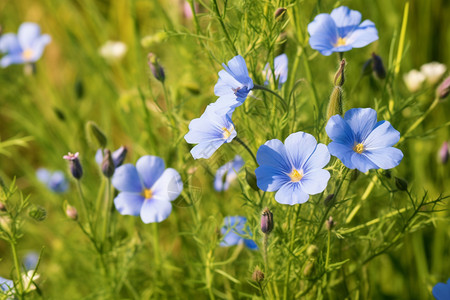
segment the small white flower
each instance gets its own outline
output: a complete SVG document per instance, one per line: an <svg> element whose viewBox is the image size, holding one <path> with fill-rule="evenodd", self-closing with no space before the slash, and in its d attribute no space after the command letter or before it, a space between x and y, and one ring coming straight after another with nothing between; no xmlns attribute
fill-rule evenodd
<svg viewBox="0 0 450 300"><path fill-rule="evenodd" d="M25 291L31 291L36 289L36 287L33 282L38 280L40 276L39 274L35 273L33 277L34 270L29 270L26 274L22 274L22 281L24 289L28 289Z"/></svg>
<svg viewBox="0 0 450 300"><path fill-rule="evenodd" d="M124 56L127 50L127 46L123 42L117 41L107 41L99 50L101 56L105 58L108 62L116 62L121 60Z"/></svg>
<svg viewBox="0 0 450 300"><path fill-rule="evenodd" d="M421 73L425 76L428 83L428 84L433 85L437 83L441 78L445 72L446 72L447 68L445 65L438 62L431 62L421 66Z"/></svg>
<svg viewBox="0 0 450 300"><path fill-rule="evenodd" d="M407 87L410 92L415 92L419 90L426 79L425 75L421 73L421 72L414 69L409 72L403 75L403 78L405 83Z"/></svg>

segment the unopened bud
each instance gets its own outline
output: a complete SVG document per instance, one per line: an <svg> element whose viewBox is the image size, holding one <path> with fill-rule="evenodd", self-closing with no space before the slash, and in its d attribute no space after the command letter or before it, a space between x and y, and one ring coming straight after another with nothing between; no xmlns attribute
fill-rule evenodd
<svg viewBox="0 0 450 300"><path fill-rule="evenodd" d="M449 95L450 91L450 77L448 77L438 86L437 91L437 95L441 100L446 98Z"/></svg>
<svg viewBox="0 0 450 300"><path fill-rule="evenodd" d="M246 175L246 180L249 185L253 190L258 191L259 189L257 185L257 181L255 173L253 172L248 171L247 167L246 169L245 167Z"/></svg>
<svg viewBox="0 0 450 300"><path fill-rule="evenodd" d="M314 271L315 266L314 265L314 260L308 260L303 270L303 272L304 276L308 277L312 275Z"/></svg>
<svg viewBox="0 0 450 300"><path fill-rule="evenodd" d="M252 275L252 280L258 283L262 282L264 279L264 273L258 268L260 267L256 267Z"/></svg>
<svg viewBox="0 0 450 300"><path fill-rule="evenodd" d="M77 79L75 83L74 88L75 95L78 100L81 100L83 98L84 94L84 87L83 83L81 79Z"/></svg>
<svg viewBox="0 0 450 300"><path fill-rule="evenodd" d="M67 205L66 209L65 213L66 212L67 217L68 217L73 220L76 221L78 218L78 213L76 208L70 205Z"/></svg>
<svg viewBox="0 0 450 300"><path fill-rule="evenodd" d="M62 111L59 109L55 107L54 109L53 107L53 110L58 119L64 122L66 119L64 114L63 111Z"/></svg>
<svg viewBox="0 0 450 300"><path fill-rule="evenodd" d="M369 59L364 62L361 72L362 76L370 75L371 74L373 70L372 65L372 58Z"/></svg>
<svg viewBox="0 0 450 300"><path fill-rule="evenodd" d="M157 58L154 53L149 53L148 56L148 64L152 73L156 79L162 82L163 83L165 79L165 75L164 70L160 64Z"/></svg>
<svg viewBox="0 0 450 300"><path fill-rule="evenodd" d="M286 9L286 8L281 7L279 8L275 11L274 16L276 21L280 22L284 21L286 14L287 14Z"/></svg>
<svg viewBox="0 0 450 300"><path fill-rule="evenodd" d="M384 79L386 76L386 71L383 64L381 57L377 55L374 53L372 53L373 65L373 71L376 77L380 79Z"/></svg>
<svg viewBox="0 0 450 300"><path fill-rule="evenodd" d="M114 174L115 168L113 160L111 156L111 153L109 149L105 149L104 154L103 160L101 165L102 173L103 173L105 177L110 178Z"/></svg>
<svg viewBox="0 0 450 300"><path fill-rule="evenodd" d="M337 86L342 87L344 83L345 79L345 74L344 76L345 71L345 67L346 63L345 59L343 59L340 64L339 68L334 78L334 85Z"/></svg>
<svg viewBox="0 0 450 300"><path fill-rule="evenodd" d="M407 181L401 178L397 177L395 177L395 184L398 189L402 191L407 191L408 184Z"/></svg>
<svg viewBox="0 0 450 300"><path fill-rule="evenodd" d="M267 208L265 208L262 213L261 218L261 231L266 234L268 234L272 231L274 226L273 217L273 213Z"/></svg>
<svg viewBox="0 0 450 300"><path fill-rule="evenodd" d="M335 86L331 95L330 98L327 110L327 119L330 119L332 116L337 115L342 115L343 113L343 101L342 92L343 94L341 87L337 86Z"/></svg>
<svg viewBox="0 0 450 300"><path fill-rule="evenodd" d="M94 139L97 141L99 148L103 148L107 145L107 140L106 136L100 128L96 123L92 121L88 121L85 128L86 130L86 134L88 141L92 146Z"/></svg>
<svg viewBox="0 0 450 300"><path fill-rule="evenodd" d="M126 157L128 150L129 149L125 146L121 146L121 147L112 153L112 159L116 168L122 165Z"/></svg>
<svg viewBox="0 0 450 300"><path fill-rule="evenodd" d="M334 202L334 198L335 194L330 194L325 198L324 202L324 205L327 207L332 205Z"/></svg>
<svg viewBox="0 0 450 300"><path fill-rule="evenodd" d="M332 230L336 224L333 219L331 215L328 220L325 223L326 227L328 231Z"/></svg>
<svg viewBox="0 0 450 300"><path fill-rule="evenodd" d="M73 154L69 152L68 155L63 156L63 158L69 161L69 168L72 175L72 176L78 180L81 179L81 178L83 174L83 170L80 162L78 156L79 158L79 154L78 152L74 154Z"/></svg>
<svg viewBox="0 0 450 300"><path fill-rule="evenodd" d="M47 213L44 207L38 206L39 205L35 205L31 207L30 208L28 212L28 213L30 217L37 221L42 221L46 219Z"/></svg>
<svg viewBox="0 0 450 300"><path fill-rule="evenodd" d="M311 245L307 248L306 252L307 256L313 258L317 257L317 256L319 252L319 250L317 246L315 245Z"/></svg>
<svg viewBox="0 0 450 300"><path fill-rule="evenodd" d="M6 205L2 202L0 202L0 211L4 212L8 209L6 209Z"/></svg>
<svg viewBox="0 0 450 300"><path fill-rule="evenodd" d="M446 164L449 158L450 153L449 152L448 142L446 140L442 145L440 150L439 153L439 157L440 161L442 164Z"/></svg>

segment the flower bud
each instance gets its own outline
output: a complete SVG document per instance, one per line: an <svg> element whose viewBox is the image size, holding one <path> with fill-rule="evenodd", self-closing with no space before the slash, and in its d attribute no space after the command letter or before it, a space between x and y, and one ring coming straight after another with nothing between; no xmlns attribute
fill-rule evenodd
<svg viewBox="0 0 450 300"><path fill-rule="evenodd" d="M396 177L394 178L395 180L395 184L398 189L402 191L407 191L408 184L407 181L401 178Z"/></svg>
<svg viewBox="0 0 450 300"><path fill-rule="evenodd" d="M262 282L264 279L264 273L258 268L260 267L256 267L252 275L252 280L258 283Z"/></svg>
<svg viewBox="0 0 450 300"><path fill-rule="evenodd" d="M303 272L304 276L308 277L312 275L314 271L315 267L314 264L314 260L308 260L303 270Z"/></svg>
<svg viewBox="0 0 450 300"><path fill-rule="evenodd" d="M342 95L343 93L341 87L337 86L335 86L331 95L330 98L327 110L327 119L330 119L332 116L337 115L342 115L343 113L343 99Z"/></svg>
<svg viewBox="0 0 450 300"><path fill-rule="evenodd" d="M338 70L334 78L334 85L337 86L342 87L344 83L345 79L345 74L344 76L345 71L345 67L346 63L345 59L342 59Z"/></svg>
<svg viewBox="0 0 450 300"><path fill-rule="evenodd" d="M392 177L392 171L388 169L389 170L384 170L382 171L382 175L389 179L393 178Z"/></svg>
<svg viewBox="0 0 450 300"><path fill-rule="evenodd" d="M47 215L45 208L37 205L35 205L29 208L28 215L32 218L37 221L42 221L46 219Z"/></svg>
<svg viewBox="0 0 450 300"><path fill-rule="evenodd" d="M129 149L125 146L121 146L121 147L112 153L112 159L116 168L122 165L126 157L128 150Z"/></svg>
<svg viewBox="0 0 450 300"><path fill-rule="evenodd" d="M332 230L336 224L333 219L331 215L328 220L325 223L326 227L328 231Z"/></svg>
<svg viewBox="0 0 450 300"><path fill-rule="evenodd" d="M334 198L335 194L330 194L325 198L324 202L324 205L327 207L332 205L334 202Z"/></svg>
<svg viewBox="0 0 450 300"><path fill-rule="evenodd" d="M287 13L286 10L287 12L286 8L281 7L277 9L274 14L274 17L277 22L281 22L284 21L285 17Z"/></svg>
<svg viewBox="0 0 450 300"><path fill-rule="evenodd" d="M437 91L437 95L441 100L446 98L449 95L450 91L450 77L448 77L438 86Z"/></svg>
<svg viewBox="0 0 450 300"><path fill-rule="evenodd" d="M96 123L92 121L88 121L86 124L85 131L86 129L86 134L89 144L93 144L94 139L96 140L100 148L104 148L107 144L107 140L106 136L100 128Z"/></svg>
<svg viewBox="0 0 450 300"><path fill-rule="evenodd" d="M78 218L78 213L76 208L70 205L67 205L65 212L66 212L67 217L68 217L73 220L76 221Z"/></svg>
<svg viewBox="0 0 450 300"><path fill-rule="evenodd" d="M103 173L105 177L110 178L114 174L115 168L113 160L111 156L111 153L109 149L105 149L104 154L103 160L101 165L102 173Z"/></svg>
<svg viewBox="0 0 450 300"><path fill-rule="evenodd" d="M319 252L319 248L315 245L311 245L307 248L306 252L307 256L311 258L313 258L317 257L317 256Z"/></svg>
<svg viewBox="0 0 450 300"><path fill-rule="evenodd" d="M79 153L78 152L74 154L73 154L69 152L68 155L63 156L63 158L69 161L69 166L72 176L78 180L82 178L83 172L82 167L78 157L79 157Z"/></svg>
<svg viewBox="0 0 450 300"><path fill-rule="evenodd" d="M384 79L386 76L386 71L383 64L381 57L377 55L374 53L372 53L372 59L373 71L376 77L380 79Z"/></svg>
<svg viewBox="0 0 450 300"><path fill-rule="evenodd" d="M442 145L440 150L439 153L439 157L440 161L442 164L446 164L449 158L450 153L449 152L448 143L446 140Z"/></svg>
<svg viewBox="0 0 450 300"><path fill-rule="evenodd" d="M253 190L258 191L259 189L257 185L257 181L255 173L253 172L248 171L247 167L246 169L245 167L246 175L246 180L249 185Z"/></svg>
<svg viewBox="0 0 450 300"><path fill-rule="evenodd" d="M372 65L372 58L371 58L364 62L361 72L361 75L364 76L369 75L371 74L373 70Z"/></svg>
<svg viewBox="0 0 450 300"><path fill-rule="evenodd" d="M81 100L83 98L84 94L84 87L83 82L80 78L76 80L74 87L74 92L77 99L77 100Z"/></svg>
<svg viewBox="0 0 450 300"><path fill-rule="evenodd" d="M159 63L159 62L155 54L151 53L149 53L148 56L148 64L152 73L156 79L163 83L164 83L165 77L164 69L162 67Z"/></svg>
<svg viewBox="0 0 450 300"><path fill-rule="evenodd" d="M273 213L267 208L265 208L262 213L261 218L261 230L264 234L268 234L272 231L274 226L273 219Z"/></svg>
<svg viewBox="0 0 450 300"><path fill-rule="evenodd" d="M2 202L0 202L0 211L4 212L8 209L6 209L6 205Z"/></svg>

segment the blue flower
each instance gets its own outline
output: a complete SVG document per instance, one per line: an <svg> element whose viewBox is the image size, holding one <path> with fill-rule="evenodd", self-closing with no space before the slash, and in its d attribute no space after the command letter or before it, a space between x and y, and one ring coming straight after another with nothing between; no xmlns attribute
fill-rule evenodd
<svg viewBox="0 0 450 300"><path fill-rule="evenodd" d="M340 159L344 165L350 169L357 169L362 172L366 172L370 169L388 169L396 167L404 157L401 150L391 147L400 140L400 133L392 127L388 121L381 121L377 122L377 115L376 111L370 108L354 108L345 113L344 119L338 115L332 116L329 120L326 129L328 136L333 140L328 146L330 153Z"/></svg>
<svg viewBox="0 0 450 300"><path fill-rule="evenodd" d="M247 221L246 217L238 216L229 216L225 217L223 226L221 229L221 234L224 235L223 239L220 243L220 246L224 247L231 246L243 243L245 244L245 246L252 250L257 250L258 248L255 242L251 239L246 239L242 236L248 235L253 236L248 225L246 225Z"/></svg>
<svg viewBox="0 0 450 300"><path fill-rule="evenodd" d="M323 55L327 56L334 52L344 52L356 48L360 48L378 40L378 33L373 22L369 20L365 20L360 25L361 19L361 13L357 11L351 10L348 7L342 6L335 9L329 14L318 14L315 18L308 26L308 31L310 35L309 43L313 49L317 50Z"/></svg>
<svg viewBox="0 0 450 300"><path fill-rule="evenodd" d="M25 256L23 259L23 264L26 270L34 270L36 267L39 260L39 253L35 251L29 251Z"/></svg>
<svg viewBox="0 0 450 300"><path fill-rule="evenodd" d="M113 186L120 192L114 200L115 208L123 215L127 215L140 216L144 223L160 222L166 219L170 214L172 210L171 201L175 200L180 194L183 188L183 184L180 176L178 172L171 168L165 169L164 161L160 158L155 156L143 156L137 161L136 166L129 164L122 165L116 169L112 179Z"/></svg>
<svg viewBox="0 0 450 300"><path fill-rule="evenodd" d="M450 277L445 285L445 283L438 283L433 287L432 292L433 295L436 300L449 300L450 298Z"/></svg>
<svg viewBox="0 0 450 300"><path fill-rule="evenodd" d="M257 150L257 161L259 166L255 171L257 179L257 184L260 189L270 192L278 191L275 196L275 200L280 203L292 205L306 202L309 198L309 195L320 193L326 188L330 175L327 170L321 169L330 161L330 155L325 144L317 144L316 140L312 135L302 132L297 132L288 136L283 144L280 140L274 139L268 141Z"/></svg>
<svg viewBox="0 0 450 300"><path fill-rule="evenodd" d="M287 82L288 70L288 58L286 54L281 54L274 59L274 65L275 73L274 71L275 79L278 80L278 88L280 89L283 83ZM273 77L272 71L270 67L269 63L267 63L264 69L263 73L266 78L264 85L269 85L269 82Z"/></svg>
<svg viewBox="0 0 450 300"><path fill-rule="evenodd" d="M228 190L231 183L233 181L237 178L237 174L244 164L242 157L237 154L234 159L219 168L216 172L215 178L214 185L215 190L219 192Z"/></svg>
<svg viewBox="0 0 450 300"><path fill-rule="evenodd" d="M0 277L0 291L4 292L2 294L10 295L13 290L14 286L14 282L11 280L10 280Z"/></svg>
<svg viewBox="0 0 450 300"><path fill-rule="evenodd" d="M0 64L3 68L13 64L31 63L37 61L41 56L46 45L51 41L51 37L47 34L41 35L39 24L27 22L22 24L19 28L17 35L10 33L5 34L0 37L0 51L7 54L1 59Z"/></svg>
<svg viewBox="0 0 450 300"><path fill-rule="evenodd" d="M51 172L44 168L40 168L36 170L36 175L38 179L38 180L45 184L47 188L56 193L64 193L68 188L68 182L63 172L61 171L57 171Z"/></svg>
<svg viewBox="0 0 450 300"><path fill-rule="evenodd" d="M253 80L249 76L247 68L245 61L243 57L239 55L237 55L228 62L228 66L224 64L222 64L225 70L221 70L218 74L219 75L219 79L214 89L215 95L220 97L224 96L231 95L235 96L241 103L246 99L249 92L254 87Z"/></svg>
<svg viewBox="0 0 450 300"><path fill-rule="evenodd" d="M127 148L123 146L122 146L112 153L112 158L115 168L119 167L123 162L125 159L127 152ZM95 160L98 165L101 165L103 161L103 156L102 149L98 149L95 156Z"/></svg>
<svg viewBox="0 0 450 300"><path fill-rule="evenodd" d="M186 141L191 144L198 144L190 151L194 159L203 158L208 158L224 143L231 142L236 135L236 132L230 116L227 112L219 113L215 104L209 104L200 118L192 120L189 125L189 132L184 137Z"/></svg>

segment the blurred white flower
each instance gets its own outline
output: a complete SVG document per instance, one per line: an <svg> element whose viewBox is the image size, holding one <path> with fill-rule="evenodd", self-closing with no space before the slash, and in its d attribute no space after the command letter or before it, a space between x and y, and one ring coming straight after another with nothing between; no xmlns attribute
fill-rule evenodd
<svg viewBox="0 0 450 300"><path fill-rule="evenodd" d="M105 58L108 62L116 62L121 60L124 56L125 55L127 50L127 46L123 42L117 41L107 41L99 50L101 56Z"/></svg>
<svg viewBox="0 0 450 300"><path fill-rule="evenodd" d="M447 68L445 65L438 62L431 62L426 64L422 65L420 70L422 74L426 77L427 82L431 85L433 85L437 83L441 78L445 72L446 72Z"/></svg>
<svg viewBox="0 0 450 300"><path fill-rule="evenodd" d="M425 75L420 72L420 71L414 69L409 72L403 75L403 78L405 83L407 87L410 92L415 92L419 90L426 79Z"/></svg>
<svg viewBox="0 0 450 300"><path fill-rule="evenodd" d="M35 273L33 277L34 270L28 270L26 274L22 274L22 281L24 289L28 289L25 291L31 291L36 289L35 283L32 283L39 279L40 275L36 273Z"/></svg>

